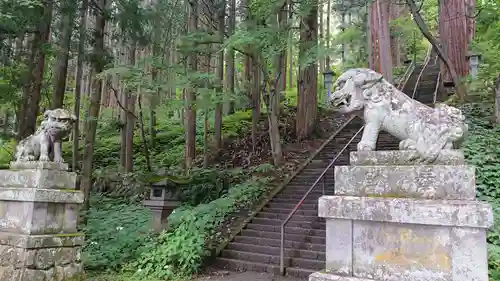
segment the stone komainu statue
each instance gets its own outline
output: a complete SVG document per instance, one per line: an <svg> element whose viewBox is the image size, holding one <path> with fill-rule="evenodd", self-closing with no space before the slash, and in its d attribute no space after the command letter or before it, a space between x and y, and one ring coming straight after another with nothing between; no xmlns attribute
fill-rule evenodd
<svg viewBox="0 0 500 281"><path fill-rule="evenodd" d="M78 118L65 109L54 109L45 111L43 120L35 133L20 141L16 147L15 162L36 161L51 161L60 163L64 163L62 156L62 142L71 132L73 123Z"/></svg>
<svg viewBox="0 0 500 281"><path fill-rule="evenodd" d="M468 130L468 126L465 122L465 117L459 109L443 104L438 104L434 109L409 97L385 80L381 74L366 68L349 69L339 77L334 85L335 89L329 100L331 106L343 113L349 113L363 110L363 117L365 124L362 138L357 147L358 150L374 150L381 129L402 140L399 145L399 150L416 150L416 157L420 158L421 162L432 163L443 149L452 149L454 142L457 146Z"/></svg>

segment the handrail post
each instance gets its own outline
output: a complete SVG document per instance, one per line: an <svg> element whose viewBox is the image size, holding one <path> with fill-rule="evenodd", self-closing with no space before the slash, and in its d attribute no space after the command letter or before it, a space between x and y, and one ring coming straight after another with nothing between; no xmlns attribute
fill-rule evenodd
<svg viewBox="0 0 500 281"><path fill-rule="evenodd" d="M282 224L281 227L281 233L280 250L280 273L283 277L285 275L284 264L284 235L285 233L284 228L284 224Z"/></svg>
<svg viewBox="0 0 500 281"><path fill-rule="evenodd" d="M325 181L325 176L323 176L322 183L322 195L325 195L326 184Z"/></svg>

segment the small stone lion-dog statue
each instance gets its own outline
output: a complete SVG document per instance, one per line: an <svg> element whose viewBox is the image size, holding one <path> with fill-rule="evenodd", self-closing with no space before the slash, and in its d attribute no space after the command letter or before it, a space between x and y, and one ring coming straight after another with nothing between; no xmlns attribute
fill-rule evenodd
<svg viewBox="0 0 500 281"><path fill-rule="evenodd" d="M46 162L51 161L59 163L64 163L64 159L62 157L62 142L64 138L68 137L71 132L73 123L75 122L77 118L67 110L58 108L59 109L47 110L44 114L44 118L36 132L22 140L17 144L16 149L15 162L38 161Z"/></svg>
<svg viewBox="0 0 500 281"><path fill-rule="evenodd" d="M383 130L401 140L399 144L399 150L416 150L415 161L422 163L431 163L435 161L442 149L453 149L453 144L459 145L469 127L465 122L465 117L459 109L440 103L433 108L414 100L399 90L383 78L382 74L366 68L357 68L348 70L338 77L334 85L335 89L329 100L329 105L334 107L340 113L351 113L363 110L363 117L365 124L361 140L357 146L357 150L375 150L376 144L380 131Z"/></svg>

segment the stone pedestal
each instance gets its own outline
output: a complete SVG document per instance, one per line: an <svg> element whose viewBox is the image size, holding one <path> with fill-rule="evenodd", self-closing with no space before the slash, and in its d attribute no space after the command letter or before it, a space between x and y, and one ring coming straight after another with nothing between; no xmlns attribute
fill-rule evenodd
<svg viewBox="0 0 500 281"><path fill-rule="evenodd" d="M84 196L82 192L75 190L76 180L76 174L69 172L66 164L35 162L11 163L11 170L0 170L0 281L40 281L69 280L82 274L84 269L81 260L81 249L84 238L83 234L77 232L77 222L79 207L83 202Z"/></svg>
<svg viewBox="0 0 500 281"><path fill-rule="evenodd" d="M473 167L465 165L463 156L460 151L449 150L443 152L433 165L415 165L412 160L413 151L362 151L350 153L351 166L340 166L335 168L335 182L336 196L324 196L319 199L319 216L326 218L326 271L312 274L309 281L331 280L344 281L488 281L488 273L486 232L493 222L491 205L475 200L475 176Z"/></svg>

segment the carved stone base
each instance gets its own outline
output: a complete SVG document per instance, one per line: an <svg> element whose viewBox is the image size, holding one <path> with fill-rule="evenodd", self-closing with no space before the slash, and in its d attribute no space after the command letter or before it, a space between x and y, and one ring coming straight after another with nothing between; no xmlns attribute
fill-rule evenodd
<svg viewBox="0 0 500 281"><path fill-rule="evenodd" d="M0 170L0 281L52 281L75 280L71 278L83 275L83 266L81 262L81 249L84 238L83 234L77 232L77 220L80 207L84 199L83 192L75 190L76 174L65 171L64 164L48 162L20 162L11 163L11 168L17 170Z"/></svg>
<svg viewBox="0 0 500 281"><path fill-rule="evenodd" d="M55 281L64 280L81 275L83 272L83 265L81 262L81 249L83 242L83 234L76 233L72 235L25 235L6 233L0 233L0 280L5 281Z"/></svg>
<svg viewBox="0 0 500 281"><path fill-rule="evenodd" d="M351 160L356 166L338 166L335 170L335 180L336 196L322 196L319 200L318 215L326 220L326 273L314 273L309 280L366 281L488 281L488 273L486 231L493 223L492 208L488 203L475 201L475 177L473 167L462 164L463 156L459 151L451 151L443 156L433 165L412 165L408 151L380 152L351 152Z"/></svg>
<svg viewBox="0 0 500 281"><path fill-rule="evenodd" d="M318 272L311 274L309 277L309 281L377 281L379 280L368 279L353 277L345 276L341 276L329 273L323 272Z"/></svg>

